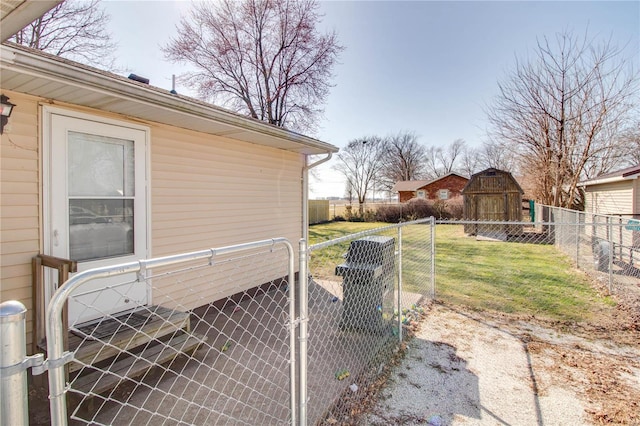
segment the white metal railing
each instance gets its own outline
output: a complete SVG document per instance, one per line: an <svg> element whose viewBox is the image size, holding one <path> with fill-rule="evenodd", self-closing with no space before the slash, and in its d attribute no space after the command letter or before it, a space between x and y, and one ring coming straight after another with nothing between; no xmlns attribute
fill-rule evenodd
<svg viewBox="0 0 640 426"><path fill-rule="evenodd" d="M66 425L69 419L92 424L110 424L124 422L152 423L156 417L170 422L207 423L228 417L227 412L233 405L240 423L252 424L255 412L249 401L238 401L234 392L241 389L262 397L265 405L256 409L270 412L262 420L267 423L298 423L298 392L295 373L304 355L295 352L298 329L305 322L295 316L295 251L284 237L211 249L99 268L79 273L60 286L48 305L46 318L47 360L40 354L33 357L24 357L24 313L17 302L3 302L0 311L2 348L15 353L2 353L2 424L26 424L27 409L20 404L26 400L26 370L32 367L35 375L48 370L51 425ZM159 331L145 331L145 323L136 332L122 317L104 316L110 321L116 321L114 328L129 333L123 348L115 344L114 335L98 338L88 330L73 338L81 343L69 351L64 351L63 340L68 331L62 325L62 311L65 303L87 284L106 278L121 277L131 273L158 292L162 292L161 283L170 280L180 286L179 295L193 293L189 287L191 282L221 279L238 286L246 276L259 275L261 267L277 275L259 291L242 289L237 300L228 299L223 307L212 302L193 310L176 325L171 322L180 310L187 310L179 296L157 296L173 306L162 310L164 318L156 308L140 307L148 321L172 332L163 337ZM129 386L126 396L110 390L101 395L94 382L82 389L82 372L99 372L96 382L115 375L118 386ZM146 372L139 378L127 377L135 363L157 368L164 384L150 385L152 374ZM192 355L183 355L181 361L175 361L186 341L193 340L197 333L203 333ZM160 353L173 351L174 356L166 363L146 355L150 346ZM128 369L116 373L112 370L125 354L133 359ZM84 359L88 347L97 346L93 361ZM179 332L182 346L175 349L168 344ZM73 412L67 413L68 399L74 395L81 400L69 405ZM114 353L115 357L102 361L100 353ZM256 298L267 299L262 309L255 302ZM88 414L82 411L93 404L99 407ZM270 324L267 330L254 327L259 323ZM69 324L74 331L85 330L77 324ZM79 371L70 377L70 366ZM217 276L211 272L217 269L224 270ZM141 350L132 348L142 342ZM268 353L269 359L258 361ZM211 372L216 367L222 374ZM227 340L221 344L220 335ZM247 383L248 379L261 384Z"/></svg>

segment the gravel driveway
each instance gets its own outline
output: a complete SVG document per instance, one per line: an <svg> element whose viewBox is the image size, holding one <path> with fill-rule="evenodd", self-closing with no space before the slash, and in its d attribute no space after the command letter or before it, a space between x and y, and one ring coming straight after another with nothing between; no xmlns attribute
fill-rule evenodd
<svg viewBox="0 0 640 426"><path fill-rule="evenodd" d="M404 359L393 371L387 385L379 392L377 405L363 421L368 425L543 425L640 424L640 350L637 323L619 324L620 316L609 324L613 330L601 325L567 330L568 325L500 314L480 313L434 303L429 308L413 339L409 342Z"/></svg>

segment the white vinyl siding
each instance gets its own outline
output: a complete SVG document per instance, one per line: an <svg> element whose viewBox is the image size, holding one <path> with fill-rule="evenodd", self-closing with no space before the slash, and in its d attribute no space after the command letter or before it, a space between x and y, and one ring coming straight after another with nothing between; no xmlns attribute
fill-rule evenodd
<svg viewBox="0 0 640 426"><path fill-rule="evenodd" d="M151 196L152 252L154 257L279 237L284 237L294 244L301 238L302 205L301 184L302 156L298 154L162 126L151 128ZM153 303L173 304L190 309L256 286L282 276L281 269L276 272L259 267L244 280L227 280L223 268L218 276L204 275L191 281L190 285L199 289L186 296L183 286L169 280L154 281Z"/></svg>
<svg viewBox="0 0 640 426"><path fill-rule="evenodd" d="M134 121L150 128L150 189L149 218L151 222L150 253L154 257L279 237L287 238L295 248L302 235L302 191L301 174L304 163L303 155L148 122ZM2 184L0 229L2 233L1 300L20 300L27 308L27 341L31 342L32 319L33 313L31 259L41 251L41 192L38 99L8 92L11 101L17 105L1 138L1 162ZM193 280L182 280L174 276L167 280L153 279L153 302L191 309L284 276L280 255L278 265L258 262L242 269L243 277L235 270L232 275L223 265L211 269L215 274L196 273ZM124 120L121 116L100 113L81 107L82 112L100 117Z"/></svg>
<svg viewBox="0 0 640 426"><path fill-rule="evenodd" d="M634 202L633 197L633 185L635 181L623 181L612 183L592 186L586 188L587 196L587 202L586 211L597 214L612 215L622 215L627 216L632 214Z"/></svg>
<svg viewBox="0 0 640 426"><path fill-rule="evenodd" d="M0 202L1 217L0 221L1 247L2 260L0 263L1 301L18 300L27 307L27 342L31 342L33 314L31 259L40 252L39 189L39 177L38 172L39 156L37 114L37 103L33 98L11 93L3 93L9 96L11 102L16 104L1 139L0 156L1 193Z"/></svg>
<svg viewBox="0 0 640 426"><path fill-rule="evenodd" d="M635 218L640 218L640 178L636 178L633 182L634 189L633 192L633 197L635 206L633 214L637 217Z"/></svg>

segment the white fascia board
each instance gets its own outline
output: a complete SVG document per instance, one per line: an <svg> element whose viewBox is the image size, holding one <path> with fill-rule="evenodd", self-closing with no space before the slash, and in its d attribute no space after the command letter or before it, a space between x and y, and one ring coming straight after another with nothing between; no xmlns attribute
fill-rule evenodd
<svg viewBox="0 0 640 426"><path fill-rule="evenodd" d="M10 11L7 15L2 18L0 25L0 41L3 42L7 40L12 36L43 15L63 1L64 0L25 0Z"/></svg>
<svg viewBox="0 0 640 426"><path fill-rule="evenodd" d="M640 178L640 173L631 175L625 177L621 176L617 176L601 179L596 179L579 183L578 186L586 187L604 184L619 182L636 179Z"/></svg>

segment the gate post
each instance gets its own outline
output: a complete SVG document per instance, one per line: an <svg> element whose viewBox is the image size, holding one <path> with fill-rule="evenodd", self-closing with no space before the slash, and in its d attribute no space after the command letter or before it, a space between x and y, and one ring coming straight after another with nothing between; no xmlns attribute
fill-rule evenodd
<svg viewBox="0 0 640 426"><path fill-rule="evenodd" d="M299 242L299 281L300 283L298 295L299 309L299 346L298 344L299 351L298 358L299 374L298 399L299 397L298 425L303 426L307 426L307 367L308 311L308 248L306 240L302 239ZM293 305L296 301L292 300L289 303Z"/></svg>
<svg viewBox="0 0 640 426"><path fill-rule="evenodd" d="M0 393L2 397L0 404L0 425L25 425L29 424L28 415L28 402L27 373L26 368L21 368L26 359L26 307L18 301L8 301L0 304Z"/></svg>

